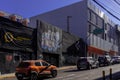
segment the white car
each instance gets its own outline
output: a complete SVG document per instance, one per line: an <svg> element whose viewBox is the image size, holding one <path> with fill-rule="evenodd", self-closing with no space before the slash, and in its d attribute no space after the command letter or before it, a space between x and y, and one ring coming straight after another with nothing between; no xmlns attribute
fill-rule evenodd
<svg viewBox="0 0 120 80"><path fill-rule="evenodd" d="M113 65L114 64L120 63L120 56L113 56L111 60Z"/></svg>
<svg viewBox="0 0 120 80"><path fill-rule="evenodd" d="M80 57L77 62L77 68L78 70L83 69L89 69L94 68L97 67L95 68L99 67L99 63L98 60L96 60L91 57Z"/></svg>

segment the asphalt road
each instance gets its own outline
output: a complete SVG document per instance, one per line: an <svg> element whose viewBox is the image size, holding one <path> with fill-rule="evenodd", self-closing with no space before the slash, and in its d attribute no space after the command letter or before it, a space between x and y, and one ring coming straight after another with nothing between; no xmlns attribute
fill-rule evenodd
<svg viewBox="0 0 120 80"><path fill-rule="evenodd" d="M78 71L76 68L62 71L57 74L59 75L55 78L51 78L47 79L44 80L100 80L101 79L103 74L102 73L104 70L105 72L105 74L106 76L110 74L110 67L112 69L112 73L120 72L120 64L116 64L116 65L107 66L103 67L95 68L97 69L86 70L82 70Z"/></svg>
<svg viewBox="0 0 120 80"><path fill-rule="evenodd" d="M47 77L46 79L46 77L42 80L104 80L100 78L102 78L102 72L105 71L105 75L107 76L108 75L109 76L110 71L110 67L112 69L112 73L120 72L120 64L115 64L117 65L114 65L102 67L97 68L89 70L77 70L77 68L74 68L63 70L58 71L58 76L55 78ZM10 78L8 79L9 78L3 80L18 80L15 78ZM43 79L38 79L41 80Z"/></svg>

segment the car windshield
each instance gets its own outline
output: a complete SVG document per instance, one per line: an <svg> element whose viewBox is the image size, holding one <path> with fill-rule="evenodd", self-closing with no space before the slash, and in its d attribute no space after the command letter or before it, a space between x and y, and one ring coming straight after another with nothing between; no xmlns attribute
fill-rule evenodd
<svg viewBox="0 0 120 80"><path fill-rule="evenodd" d="M88 60L85 58L79 60L82 62L86 62Z"/></svg>
<svg viewBox="0 0 120 80"><path fill-rule="evenodd" d="M26 68L31 64L29 62L22 62L17 66L22 68Z"/></svg>
<svg viewBox="0 0 120 80"><path fill-rule="evenodd" d="M110 57L105 57L108 59L110 59Z"/></svg>
<svg viewBox="0 0 120 80"><path fill-rule="evenodd" d="M99 57L100 58L97 58L101 60L105 58L103 57Z"/></svg>
<svg viewBox="0 0 120 80"><path fill-rule="evenodd" d="M117 59L119 57L112 57L113 59Z"/></svg>
<svg viewBox="0 0 120 80"><path fill-rule="evenodd" d="M114 57L111 58L113 59L120 59L120 57L116 56Z"/></svg>

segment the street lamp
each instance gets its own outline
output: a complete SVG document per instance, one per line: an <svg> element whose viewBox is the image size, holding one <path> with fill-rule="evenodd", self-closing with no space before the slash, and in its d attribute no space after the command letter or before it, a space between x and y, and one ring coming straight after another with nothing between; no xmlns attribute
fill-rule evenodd
<svg viewBox="0 0 120 80"><path fill-rule="evenodd" d="M67 31L69 34L70 30L70 23L69 25L70 21L70 18L72 18L72 16L67 16Z"/></svg>

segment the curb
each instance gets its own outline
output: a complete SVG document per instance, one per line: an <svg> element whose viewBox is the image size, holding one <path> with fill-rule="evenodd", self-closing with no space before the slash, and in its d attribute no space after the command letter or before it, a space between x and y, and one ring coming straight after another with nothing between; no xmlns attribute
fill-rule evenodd
<svg viewBox="0 0 120 80"><path fill-rule="evenodd" d="M6 78L11 78L15 77L15 73L11 73L9 74L5 74L0 76L0 80Z"/></svg>
<svg viewBox="0 0 120 80"><path fill-rule="evenodd" d="M60 67L56 70L61 70L68 69L72 69L76 67L77 66L67 66L63 67Z"/></svg>

